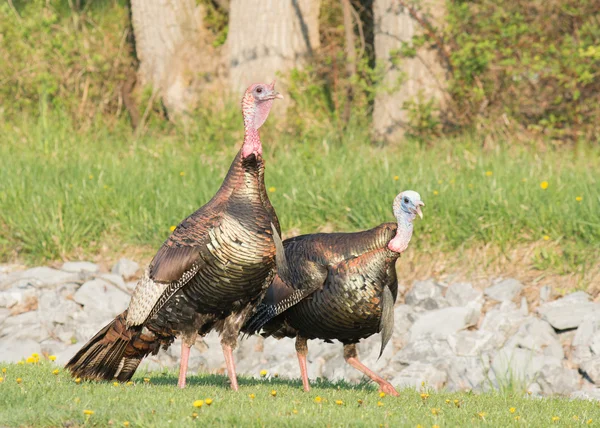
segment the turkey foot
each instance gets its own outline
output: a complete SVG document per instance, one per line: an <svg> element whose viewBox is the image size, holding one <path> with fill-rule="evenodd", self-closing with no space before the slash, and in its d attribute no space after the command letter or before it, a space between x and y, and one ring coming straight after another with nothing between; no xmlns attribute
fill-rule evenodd
<svg viewBox="0 0 600 428"><path fill-rule="evenodd" d="M399 394L391 384L382 378L359 361L358 358L355 344L351 344L347 345L344 345L344 357L347 363L349 364L366 375L380 386L380 391L393 396L399 396Z"/></svg>
<svg viewBox="0 0 600 428"><path fill-rule="evenodd" d="M222 347L225 359L227 372L231 383L231 387L234 391L238 391L239 389L236 375L235 364L233 357L233 348L229 345L222 343Z"/></svg>
<svg viewBox="0 0 600 428"><path fill-rule="evenodd" d="M186 343L185 337L183 341L182 339L181 357L179 374L178 383L178 387L182 389L186 387L186 378L188 362L191 346L190 344Z"/></svg>
<svg viewBox="0 0 600 428"><path fill-rule="evenodd" d="M302 337L298 336L295 343L300 369L304 392L310 392L310 386L307 371L307 361L306 359L308 350L307 347L307 339Z"/></svg>

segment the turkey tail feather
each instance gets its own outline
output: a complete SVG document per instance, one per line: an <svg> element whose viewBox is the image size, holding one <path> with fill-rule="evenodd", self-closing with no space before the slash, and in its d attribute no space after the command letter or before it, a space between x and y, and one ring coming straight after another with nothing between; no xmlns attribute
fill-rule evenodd
<svg viewBox="0 0 600 428"><path fill-rule="evenodd" d="M380 353L378 358L380 358L387 344L392 336L394 328L394 298L389 287L385 286L383 291L382 302L382 308L380 321L381 343Z"/></svg>
<svg viewBox="0 0 600 428"><path fill-rule="evenodd" d="M141 337L141 327L127 328L126 323L127 310L125 311L97 333L93 338L89 340L75 356L65 366L73 376L91 380L110 380L116 378L120 381L127 381L132 377L143 357L151 351L151 347L145 346L139 346ZM146 346L149 342L142 341Z"/></svg>

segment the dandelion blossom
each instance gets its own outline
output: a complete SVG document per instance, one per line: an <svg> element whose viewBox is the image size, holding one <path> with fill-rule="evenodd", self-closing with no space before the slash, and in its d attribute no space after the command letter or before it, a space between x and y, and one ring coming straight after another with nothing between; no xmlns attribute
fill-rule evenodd
<svg viewBox="0 0 600 428"><path fill-rule="evenodd" d="M335 404L339 405L343 405L344 404L342 400L337 400L336 399Z"/></svg>
<svg viewBox="0 0 600 428"><path fill-rule="evenodd" d="M59 369L56 369L52 371L52 374L57 375L59 374Z"/></svg>
<svg viewBox="0 0 600 428"><path fill-rule="evenodd" d="M4 378L2 377L0 377L0 382L1 384L4 380Z"/></svg>
<svg viewBox="0 0 600 428"><path fill-rule="evenodd" d="M519 415L517 415L514 417L515 421L519 421L521 418L521 416Z"/></svg>
<svg viewBox="0 0 600 428"><path fill-rule="evenodd" d="M205 399L205 401L206 405L210 406L213 402L213 400L209 398Z"/></svg>
<svg viewBox="0 0 600 428"><path fill-rule="evenodd" d="M81 382L81 378L77 378L73 381L77 384L80 384Z"/></svg>
<svg viewBox="0 0 600 428"><path fill-rule="evenodd" d="M378 401L377 404L378 407L380 407L384 406L384 403L380 401Z"/></svg>
<svg viewBox="0 0 600 428"><path fill-rule="evenodd" d="M384 398L386 396L385 392L380 392L379 395L380 398Z"/></svg>
<svg viewBox="0 0 600 428"><path fill-rule="evenodd" d="M277 391L275 390L271 390L270 395L274 397L277 395Z"/></svg>
<svg viewBox="0 0 600 428"><path fill-rule="evenodd" d="M293 414L297 414L298 412L298 410L297 409L293 409L292 412Z"/></svg>
<svg viewBox="0 0 600 428"><path fill-rule="evenodd" d="M398 181L399 180L399 176L397 175L393 177L394 181Z"/></svg>
<svg viewBox="0 0 600 428"><path fill-rule="evenodd" d="M488 178L489 177L493 175L493 172L491 171L486 171L485 174Z"/></svg>
<svg viewBox="0 0 600 428"><path fill-rule="evenodd" d="M575 198L577 202L581 202L583 199L583 197L582 196L578 196Z"/></svg>
<svg viewBox="0 0 600 428"><path fill-rule="evenodd" d="M52 355L48 356L48 358L49 360L54 362L55 361L57 357L55 355Z"/></svg>
<svg viewBox="0 0 600 428"><path fill-rule="evenodd" d="M440 410L437 408L432 408L431 411L432 415L436 416L439 414Z"/></svg>
<svg viewBox="0 0 600 428"><path fill-rule="evenodd" d="M120 385L119 382L115 381L116 382L113 382L114 387L115 386L119 386Z"/></svg>
<svg viewBox="0 0 600 428"><path fill-rule="evenodd" d="M359 405L362 405L363 404L363 400L362 399L358 399L357 401Z"/></svg>
<svg viewBox="0 0 600 428"><path fill-rule="evenodd" d="M149 383L150 382L150 378L145 378L143 379L145 383Z"/></svg>
<svg viewBox="0 0 600 428"><path fill-rule="evenodd" d="M95 411L86 409L84 410L83 411L84 415L88 415L89 416L94 414L94 412Z"/></svg>
<svg viewBox="0 0 600 428"><path fill-rule="evenodd" d="M427 393L421 393L420 396L423 401L427 400L429 398L429 394Z"/></svg>
<svg viewBox="0 0 600 428"><path fill-rule="evenodd" d="M124 421L123 424L124 427L128 427L130 426L130 422L128 421Z"/></svg>
<svg viewBox="0 0 600 428"><path fill-rule="evenodd" d="M558 416L553 416L552 418L552 422L558 422L560 419L560 417Z"/></svg>
<svg viewBox="0 0 600 428"><path fill-rule="evenodd" d="M320 396L316 396L318 397L315 397L314 401L317 403L321 403L322 402L322 398Z"/></svg>
<svg viewBox="0 0 600 428"><path fill-rule="evenodd" d="M252 399L254 399L256 397L254 393L250 394L249 393L249 398Z"/></svg>
<svg viewBox="0 0 600 428"><path fill-rule="evenodd" d="M192 414L192 418L195 419L198 417L198 413L194 412Z"/></svg>
<svg viewBox="0 0 600 428"><path fill-rule="evenodd" d="M511 407L509 410L509 412L512 413L510 414L515 413L516 409L515 407Z"/></svg>
<svg viewBox="0 0 600 428"><path fill-rule="evenodd" d="M171 233L172 232L175 231L176 227L176 226L172 225L169 229Z"/></svg>
<svg viewBox="0 0 600 428"><path fill-rule="evenodd" d="M436 189L435 191L434 189L433 194L437 196L438 194L439 196L439 193Z"/></svg>
<svg viewBox="0 0 600 428"><path fill-rule="evenodd" d="M484 419L487 414L485 413L487 412L479 412L478 415L481 419Z"/></svg>
<svg viewBox="0 0 600 428"><path fill-rule="evenodd" d="M260 371L260 375L261 377L265 377L268 373L266 369L265 371L264 369Z"/></svg>
<svg viewBox="0 0 600 428"><path fill-rule="evenodd" d="M185 172L183 171L182 171L178 174L183 177L184 175L185 177Z"/></svg>
<svg viewBox="0 0 600 428"><path fill-rule="evenodd" d="M571 418L575 421L578 421L579 419L580 418L576 415L575 415Z"/></svg>
<svg viewBox="0 0 600 428"><path fill-rule="evenodd" d="M276 190L276 188L275 187L271 187L268 189L270 193L274 193Z"/></svg>
<svg viewBox="0 0 600 428"><path fill-rule="evenodd" d="M544 235L543 238L544 241L546 241L550 240L550 237L548 235Z"/></svg>
<svg viewBox="0 0 600 428"><path fill-rule="evenodd" d="M2 373L5 374L7 373L7 369L6 368L2 368Z"/></svg>
<svg viewBox="0 0 600 428"><path fill-rule="evenodd" d="M545 190L549 187L549 183L546 181L542 181L540 184L541 189Z"/></svg>
<svg viewBox="0 0 600 428"><path fill-rule="evenodd" d="M193 402L193 407L200 408L204 405L204 401L202 400L197 400Z"/></svg>
<svg viewBox="0 0 600 428"><path fill-rule="evenodd" d="M129 381L125 384L129 386L130 386L134 384L134 382L130 381Z"/></svg>

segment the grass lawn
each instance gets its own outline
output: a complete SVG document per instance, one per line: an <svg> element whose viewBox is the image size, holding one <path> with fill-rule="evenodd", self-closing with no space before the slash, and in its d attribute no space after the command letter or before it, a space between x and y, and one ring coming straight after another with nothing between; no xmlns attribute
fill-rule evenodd
<svg viewBox="0 0 600 428"><path fill-rule="evenodd" d="M138 374L131 385L107 383L76 383L61 367L58 374L52 374L58 366L47 362L37 365L0 365L6 368L0 387L0 426L158 426L181 426L195 424L202 426L398 426L421 427L444 426L527 426L536 427L559 426L600 426L600 403L565 399L537 399L509 394L436 393L406 389L398 399L390 396L381 397L371 384L354 386L343 383L315 382L311 393L304 393L299 382L280 379L257 380L240 378L240 391L236 393L229 390L225 376L189 376L189 387L184 390L176 389L177 378L175 373ZM195 400L204 400L202 407L194 407ZM206 399L212 399L211 405L207 405Z"/></svg>
<svg viewBox="0 0 600 428"><path fill-rule="evenodd" d="M267 164L266 183L286 235L324 230L350 231L372 227L384 221L393 221L390 204L399 190L418 190L426 204L424 221L418 221L408 257L413 254L434 260L437 256L474 261L479 267L493 262L494 257L533 270L578 278L575 285L586 289L599 274L600 241L600 150L596 147L539 150L522 144L508 144L485 150L477 143L460 139L437 141L431 146L408 142L397 145L374 145L363 130L297 135L278 130L269 121L262 134ZM21 124L0 124L0 261L18 259L31 264L63 259L92 258L103 251L116 258L128 248L145 248L144 257L150 257L169 233L169 229L210 199L219 186L242 140L241 120L235 106L224 113L199 117L186 133L152 128L139 138L123 126L111 130L99 126L82 133L74 133L69 123L57 117L24 118Z"/></svg>

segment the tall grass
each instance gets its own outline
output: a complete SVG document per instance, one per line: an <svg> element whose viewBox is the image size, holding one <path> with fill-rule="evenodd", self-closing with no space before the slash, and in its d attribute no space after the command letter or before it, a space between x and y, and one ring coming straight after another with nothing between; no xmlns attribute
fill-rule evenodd
<svg viewBox="0 0 600 428"><path fill-rule="evenodd" d="M266 183L285 232L304 233L320 230L358 230L392 220L391 203L397 193L410 188L419 192L426 204L424 221L417 222L413 249L434 252L492 245L501 248L547 240L555 245L539 254L539 269L553 266L565 272L577 271L597 262L600 245L600 152L585 145L576 151L538 151L533 147L504 145L485 151L475 142L465 139L439 141L429 147L410 142L394 145L373 144L364 130L357 128L305 137L278 130L272 120L261 133L267 162ZM110 130L98 125L83 134L73 133L71 122L59 116L42 114L40 119L23 118L18 125L3 124L0 151L0 259L17 257L34 262L66 258L75 253L92 256L102 244L117 249L122 245L149 245L156 248L168 235L170 228L210 199L219 186L242 140L241 120L235 106L223 113L209 112L197 116L186 132L151 128L143 137L135 137L124 124ZM547 190L540 187L546 180Z"/></svg>

